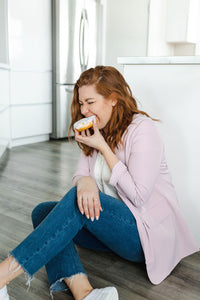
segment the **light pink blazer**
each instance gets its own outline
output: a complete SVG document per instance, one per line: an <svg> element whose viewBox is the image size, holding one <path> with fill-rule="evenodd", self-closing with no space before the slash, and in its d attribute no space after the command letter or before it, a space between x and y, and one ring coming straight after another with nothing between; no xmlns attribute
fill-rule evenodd
<svg viewBox="0 0 200 300"><path fill-rule="evenodd" d="M140 238L145 257L147 271L150 281L154 284L158 284L168 276L181 259L200 250L194 240L180 211L175 191L168 168L165 157L163 143L159 135L154 121L140 113L134 116L132 123L128 127L127 134L123 136L124 147L120 146L120 149L116 150L116 154L120 161L114 167L111 174L110 182L117 190L120 197L128 207L133 214L136 220ZM75 183L79 176L90 176L94 178L94 169L97 153L96 149L91 157L86 157L82 152L79 160L76 173L74 174L73 181Z"/></svg>

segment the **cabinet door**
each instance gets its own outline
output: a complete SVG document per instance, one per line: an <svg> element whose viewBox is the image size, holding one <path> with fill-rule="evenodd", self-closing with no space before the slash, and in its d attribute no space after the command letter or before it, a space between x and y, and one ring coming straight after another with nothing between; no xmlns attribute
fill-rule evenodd
<svg viewBox="0 0 200 300"><path fill-rule="evenodd" d="M166 41L172 43L197 43L198 39L199 31L200 3L199 0L167 0L167 9L166 32Z"/></svg>
<svg viewBox="0 0 200 300"><path fill-rule="evenodd" d="M47 0L18 0L16 1L8 1L9 19L9 48L10 62L11 68L16 70L43 71L49 70L52 68L51 45L51 1Z"/></svg>
<svg viewBox="0 0 200 300"><path fill-rule="evenodd" d="M8 12L7 1L5 0L0 0L0 63L8 64L9 63L8 52Z"/></svg>

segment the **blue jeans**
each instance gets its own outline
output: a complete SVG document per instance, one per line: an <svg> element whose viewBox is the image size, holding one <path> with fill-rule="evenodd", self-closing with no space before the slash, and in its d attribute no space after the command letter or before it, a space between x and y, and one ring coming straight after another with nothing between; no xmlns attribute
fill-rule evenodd
<svg viewBox="0 0 200 300"><path fill-rule="evenodd" d="M31 234L10 253L23 268L26 273L32 278L34 273L45 265L50 285L50 292L69 289L63 279L68 278L79 273L83 273L87 276L82 265L75 247L75 244L85 248L109 252L113 252L130 261L137 262L144 262L144 256L139 237L135 219L127 206L120 200L99 192L100 199L103 212L100 213L100 217L97 222L96 218L93 222L80 213L77 203L77 190L75 186L58 202L45 202L38 205L32 212L32 218L34 230Z"/></svg>

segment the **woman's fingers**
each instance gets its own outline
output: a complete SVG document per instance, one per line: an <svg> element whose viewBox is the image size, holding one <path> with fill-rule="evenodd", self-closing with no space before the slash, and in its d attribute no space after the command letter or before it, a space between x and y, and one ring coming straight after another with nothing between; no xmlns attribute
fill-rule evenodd
<svg viewBox="0 0 200 300"><path fill-rule="evenodd" d="M82 132L81 130L81 134L84 138L86 135L86 131L84 129Z"/></svg>
<svg viewBox="0 0 200 300"><path fill-rule="evenodd" d="M78 196L78 200L77 203L78 201L78 206L81 213L84 214L83 202L82 201L82 196Z"/></svg>
<svg viewBox="0 0 200 300"><path fill-rule="evenodd" d="M88 176L83 176L85 177L80 178L77 183L77 200L79 209L82 214L85 214L88 219L91 218L91 220L94 220L94 218L98 219L100 214L100 211L102 211L99 195L98 187L97 187L96 183L92 177Z"/></svg>
<svg viewBox="0 0 200 300"><path fill-rule="evenodd" d="M92 221L94 221L94 205L93 201L89 201L88 204L89 214Z"/></svg>
<svg viewBox="0 0 200 300"><path fill-rule="evenodd" d="M98 220L100 215L100 211L103 211L101 207L100 201L98 197L94 198L93 197L89 198L85 196L79 196L78 199L78 206L81 213L86 215L85 216L89 219L90 217L93 222L96 217L96 220Z"/></svg>
<svg viewBox="0 0 200 300"><path fill-rule="evenodd" d="M87 136L91 136L91 134L88 128L86 131Z"/></svg>
<svg viewBox="0 0 200 300"><path fill-rule="evenodd" d="M93 122L93 127L94 133L98 132L100 130L98 128L96 118Z"/></svg>
<svg viewBox="0 0 200 300"><path fill-rule="evenodd" d="M84 212L87 218L89 219L90 216L89 215L88 202L87 198L84 198L83 200L83 204Z"/></svg>
<svg viewBox="0 0 200 300"><path fill-rule="evenodd" d="M74 133L75 135L75 137L79 137L81 134L76 128Z"/></svg>
<svg viewBox="0 0 200 300"><path fill-rule="evenodd" d="M98 220L100 215L100 209L101 207L100 202L98 198L95 198L94 201L94 208L95 216L96 220Z"/></svg>

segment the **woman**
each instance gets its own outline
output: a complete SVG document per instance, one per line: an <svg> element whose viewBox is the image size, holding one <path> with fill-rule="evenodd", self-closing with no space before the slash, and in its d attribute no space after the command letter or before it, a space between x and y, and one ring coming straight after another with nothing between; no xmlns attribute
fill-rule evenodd
<svg viewBox="0 0 200 300"><path fill-rule="evenodd" d="M0 299L9 299L6 290L6 284L19 275L26 272L30 279L45 264L50 284L50 291L70 289L76 300L119 299L115 287L109 287L101 289L93 289L81 264L74 243L80 246L101 251L111 251L130 261L137 262L145 262L150 281L154 284L158 284L167 277L182 258L199 250L188 229L179 209L175 192L165 158L163 144L160 138L153 120L144 112L139 110L128 85L121 74L113 67L98 66L82 73L75 86L71 109L72 120L70 130L75 122L84 117L95 116L93 128L81 132L75 131L75 138L82 150L77 169L73 179L75 187L70 190L60 202L46 202L39 205L33 210L32 219L35 230L16 248L10 252L10 257L0 264Z"/></svg>

